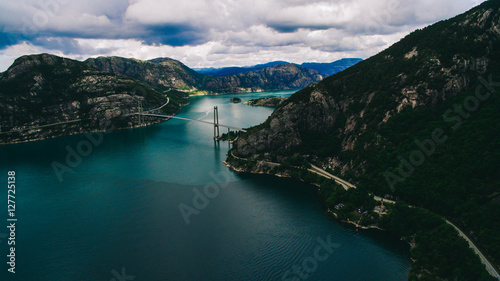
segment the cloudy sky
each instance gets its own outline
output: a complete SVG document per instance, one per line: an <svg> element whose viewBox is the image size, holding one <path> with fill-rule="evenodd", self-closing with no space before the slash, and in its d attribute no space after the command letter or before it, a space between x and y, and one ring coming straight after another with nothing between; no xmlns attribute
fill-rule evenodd
<svg viewBox="0 0 500 281"><path fill-rule="evenodd" d="M357 57L366 58L377 53L416 29L461 13L479 4L482 0L269 0L90 0L83 1L62 0L0 0L0 71L4 71L18 56L39 53L50 53L81 60L91 57L112 55L142 59L169 57L179 60L191 67L243 66L277 60L284 60L297 63L308 61L329 62L346 57Z"/></svg>

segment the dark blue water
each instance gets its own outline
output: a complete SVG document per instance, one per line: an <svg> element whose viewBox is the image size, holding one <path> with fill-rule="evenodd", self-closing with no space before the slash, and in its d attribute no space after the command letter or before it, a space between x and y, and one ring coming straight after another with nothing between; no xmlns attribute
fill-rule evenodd
<svg viewBox="0 0 500 281"><path fill-rule="evenodd" d="M323 211L314 187L295 181L264 176L239 175L228 170L222 162L228 149L228 142L217 144L212 140L213 126L179 120L172 120L151 127L105 133L101 143L84 151L85 155L67 162L68 151L88 148L81 145L87 140L82 134L48 140L0 147L0 170L4 187L0 201L1 219L0 238L1 280L104 280L388 280L407 280L409 268L408 248L396 239L381 232L367 231L356 234L355 230L331 220ZM263 122L272 112L272 108L256 107L229 103L230 96L191 97L191 104L183 108L179 116L204 120L214 118L207 111L217 104L221 123L244 128ZM16 171L16 274L7 273L8 240L3 234L7 234L7 173L10 169ZM56 161L72 170L60 173L61 183L52 167ZM271 93L251 93L240 96L244 101ZM292 92L278 92L286 96Z"/></svg>

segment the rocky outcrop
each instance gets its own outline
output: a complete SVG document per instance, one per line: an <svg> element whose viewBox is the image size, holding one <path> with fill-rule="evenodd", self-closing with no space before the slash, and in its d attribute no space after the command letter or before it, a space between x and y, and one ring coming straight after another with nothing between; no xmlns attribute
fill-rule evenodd
<svg viewBox="0 0 500 281"><path fill-rule="evenodd" d="M264 98L254 99L248 101L243 104L255 106L260 106L275 107L281 104L287 98L281 97L277 97L273 96L273 97Z"/></svg>
<svg viewBox="0 0 500 281"><path fill-rule="evenodd" d="M338 168L342 171L349 171L359 175L364 169L362 150L376 146L376 135L383 137L384 132L378 131L393 118L409 110L420 110L426 108L436 108L478 83L478 76L486 75L492 63L494 53L492 47L498 43L499 13L495 9L479 8L468 13L415 32L374 57L361 62L342 72L327 78L315 85L299 91L278 107L264 124L253 129L247 134L243 134L235 144L232 151L236 156L249 157L257 159L270 159L287 155L302 154L312 158L325 168ZM350 155L351 159L342 158L338 155ZM484 27L480 32L478 26Z"/></svg>
<svg viewBox="0 0 500 281"><path fill-rule="evenodd" d="M147 83L160 90L176 89L186 91L195 91L200 90L207 91L214 94L225 93L258 92L257 91L277 90L296 89L303 88L313 82L321 80L322 76L315 70L309 69L293 64L286 63L263 68L253 71L220 77L205 75L194 71L178 61L168 58L159 58L148 61L144 61L117 57L100 57L88 59L86 63L106 72L125 75Z"/></svg>
<svg viewBox="0 0 500 281"><path fill-rule="evenodd" d="M10 143L42 139L64 135L94 131L101 131L124 128L130 128L138 125L137 117L129 114L138 112L138 102L155 109L168 101L167 96L156 91L148 85L134 79L124 76L100 71L81 62L46 54L19 57L14 63L0 78L0 104L1 120L0 144ZM165 105L162 110L167 113L175 113L181 108L177 102L173 101ZM156 118L145 118L142 125L163 121Z"/></svg>
<svg viewBox="0 0 500 281"><path fill-rule="evenodd" d="M221 77L215 77L208 79L204 85L204 88L212 92L225 93L250 92L254 92L274 90L296 89L303 88L313 82L319 81L323 78L317 71L309 69L293 64L285 63L254 71Z"/></svg>
<svg viewBox="0 0 500 281"><path fill-rule="evenodd" d="M194 90L202 86L204 75L200 74L189 68L180 62L169 58L159 58L147 61L117 57L100 57L96 58L90 58L84 62L106 72L122 74L137 79L161 90L172 89Z"/></svg>

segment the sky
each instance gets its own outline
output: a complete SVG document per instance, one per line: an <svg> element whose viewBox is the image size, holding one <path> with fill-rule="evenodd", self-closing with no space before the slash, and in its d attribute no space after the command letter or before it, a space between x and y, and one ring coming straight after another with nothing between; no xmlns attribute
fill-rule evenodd
<svg viewBox="0 0 500 281"><path fill-rule="evenodd" d="M393 44L414 30L462 13L479 4L482 0L256 0L90 0L83 1L63 0L0 0L0 72L6 70L17 57L30 54L49 53L80 60L100 56L112 56L131 57L144 60L160 57L168 57L179 60L192 68L236 66L246 66L279 60L297 63L308 62L330 62L343 58L368 58Z"/></svg>

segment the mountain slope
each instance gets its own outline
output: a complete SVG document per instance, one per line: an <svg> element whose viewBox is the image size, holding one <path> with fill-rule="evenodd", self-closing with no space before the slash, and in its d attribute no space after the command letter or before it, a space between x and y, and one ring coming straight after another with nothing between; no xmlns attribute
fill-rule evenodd
<svg viewBox="0 0 500 281"><path fill-rule="evenodd" d="M143 61L135 59L130 59L118 57L99 57L87 59L85 62L105 72L122 74L147 83L160 90L174 89L194 90L202 85L204 76L198 73L176 60L168 58L159 58L148 61Z"/></svg>
<svg viewBox="0 0 500 281"><path fill-rule="evenodd" d="M93 59L89 59L85 62L105 72L125 75L147 83L161 91L173 89L185 91L208 91L212 93L233 93L253 91L278 90L302 88L313 82L318 81L323 78L316 71L291 64L274 64L272 63L259 66L257 70L231 75L221 77L217 77L201 74L191 69L178 61L168 58L159 58L147 61L117 57L101 57Z"/></svg>
<svg viewBox="0 0 500 281"><path fill-rule="evenodd" d="M310 62L302 63L301 66L318 71L319 73L325 77L329 76L342 71L352 66L361 61L363 60L359 58L345 58L340 60L339 60L329 63L312 63Z"/></svg>
<svg viewBox="0 0 500 281"><path fill-rule="evenodd" d="M214 68L202 69L198 69L197 72L208 75L219 77L238 74L257 70L277 65L289 63L285 61L274 61L269 63L254 65L256 66L244 67L232 67Z"/></svg>
<svg viewBox="0 0 500 281"><path fill-rule="evenodd" d="M0 143L9 143L40 139L90 131L102 131L123 128L129 128L137 125L136 117L125 117L124 114L136 112L138 101L150 107L158 107L166 103L168 97L159 93L146 84L125 76L100 71L82 62L46 54L19 57L13 64L0 78L0 124L1 128ZM179 104L180 100L172 95L169 102L162 110L169 113L176 113L180 108ZM145 123L154 123L160 120L145 120Z"/></svg>
<svg viewBox="0 0 500 281"><path fill-rule="evenodd" d="M470 235L496 264L500 266L500 223L495 218L500 216L500 173L499 168L500 128L498 124L500 104L500 1L488 1L466 13L414 32L384 51L293 95L277 108L265 123L240 136L232 151L234 155L260 161L284 162L288 159L300 157L321 166L346 179L355 182L360 190L388 196L427 208L454 221ZM249 165L229 158L229 163L240 170L252 172L269 172L270 168L263 165Z"/></svg>
<svg viewBox="0 0 500 281"><path fill-rule="evenodd" d="M346 58L329 63L319 63L307 62L300 64L300 66L318 71L323 77L329 76L344 70L361 61L363 59L355 58ZM219 77L244 73L282 64L286 64L289 62L281 61L274 61L265 64L261 64L253 66L247 67L230 67L218 68L198 69L194 69L200 73Z"/></svg>
<svg viewBox="0 0 500 281"><path fill-rule="evenodd" d="M323 77L316 71L312 70L293 64L286 63L288 64L280 64L253 71L232 75L207 79L204 88L210 91L222 93L259 91L296 89L305 87L311 83L321 80Z"/></svg>

